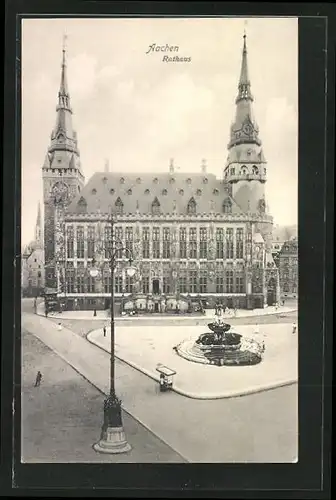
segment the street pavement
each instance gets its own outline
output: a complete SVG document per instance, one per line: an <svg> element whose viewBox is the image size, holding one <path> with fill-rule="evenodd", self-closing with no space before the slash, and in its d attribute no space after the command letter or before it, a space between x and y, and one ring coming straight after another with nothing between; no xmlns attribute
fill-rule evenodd
<svg viewBox="0 0 336 500"><path fill-rule="evenodd" d="M117 455L107 455L96 453L91 446L99 439L103 416L103 395L86 380L33 335L22 331L23 365L21 391L22 434L21 459L23 463L106 462L150 463L155 462L184 462L180 456L127 413L123 412L123 422L128 441L132 447L130 453ZM37 369L41 370L43 378L40 387L34 387Z"/></svg>
<svg viewBox="0 0 336 500"><path fill-rule="evenodd" d="M204 327L195 325L191 326L148 326L144 329L140 323L132 327L121 324L116 325L115 334L115 352L117 357L155 379L159 380L159 375L156 369L159 363L166 365L175 371L174 382L174 390L180 394L198 399L210 399L243 395L297 382L298 372L297 334L293 335L291 325L285 324L267 324L263 326L258 334L254 334L254 325L240 325L236 331L247 338L252 338L257 341L264 340L266 348L262 362L256 365L239 367L206 365L189 361L177 355L173 348L184 341L194 343L200 334L207 331ZM110 349L110 338L108 334L104 337L102 327L89 333L86 339L109 353Z"/></svg>
<svg viewBox="0 0 336 500"><path fill-rule="evenodd" d="M297 441L298 437L297 420L297 384L290 386L238 398L215 400L211 401L190 399L172 392L160 393L157 384L152 379L121 361L116 359L116 389L125 410L188 461L195 462L270 462L277 463L294 461L297 456ZM106 393L108 388L109 358L108 354L65 327L60 332L54 321L29 313L23 313L22 318L22 328L33 334L97 388Z"/></svg>

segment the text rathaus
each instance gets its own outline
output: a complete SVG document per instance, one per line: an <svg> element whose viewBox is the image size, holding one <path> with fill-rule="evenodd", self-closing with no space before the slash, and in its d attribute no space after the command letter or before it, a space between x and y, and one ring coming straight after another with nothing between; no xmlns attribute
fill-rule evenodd
<svg viewBox="0 0 336 500"><path fill-rule="evenodd" d="M76 136L72 123L72 112L68 87L65 48L63 54L56 123L42 169L44 191L45 255L46 288L68 309L107 309L110 305L111 276L105 243L109 239L111 227L109 221L111 211L115 222L114 232L117 239L132 252L137 273L132 279L125 272L126 257L121 255L116 268L114 283L116 301L131 299L136 307L145 308L151 303L152 310L159 312L170 304L214 299L230 307L249 308L261 307L279 301L279 275L271 253L273 219L269 213L265 197L267 169L257 126L252 113L253 97L248 73L246 39L244 34L241 70L236 101L236 115L230 130L227 159L221 180L209 173L204 159L194 174L184 174L176 171L172 159L166 172L129 174L125 172L110 172L108 165L85 182ZM93 278L90 268L99 262L99 275Z"/></svg>

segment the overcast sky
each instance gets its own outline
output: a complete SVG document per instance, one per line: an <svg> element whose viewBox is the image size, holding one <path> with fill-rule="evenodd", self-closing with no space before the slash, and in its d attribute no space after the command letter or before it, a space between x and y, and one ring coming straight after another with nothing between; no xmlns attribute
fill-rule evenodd
<svg viewBox="0 0 336 500"><path fill-rule="evenodd" d="M42 166L56 117L57 92L59 88L63 33L67 33L68 72L74 127L77 132L83 170L87 181L95 171L103 171L106 157L110 159L110 170L128 172L168 171L170 157L182 171L199 172L202 158L207 158L208 171L221 177L227 155L230 125L235 113L235 101L240 70L244 28L246 24L249 71L254 101L254 109L268 166L266 193L271 212L277 224L295 224L297 220L298 81L298 19L249 18L246 23L243 18L125 19L27 19L23 21L22 42L22 243L27 243L33 238L38 199L42 201ZM162 62L163 52L145 54L152 43L179 46L179 51L167 55L191 58L191 62Z"/></svg>

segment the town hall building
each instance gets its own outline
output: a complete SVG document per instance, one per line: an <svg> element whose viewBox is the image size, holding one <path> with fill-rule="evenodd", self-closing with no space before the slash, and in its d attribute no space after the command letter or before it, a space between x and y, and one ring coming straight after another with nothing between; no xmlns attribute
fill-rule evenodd
<svg viewBox="0 0 336 500"><path fill-rule="evenodd" d="M192 174L177 172L172 159L166 171L149 173L110 171L108 164L86 182L72 120L73 116L67 79L66 53L63 48L61 80L56 111L56 123L42 169L44 196L44 229L46 289L53 300L66 309L106 309L110 307L111 278L109 257L106 244L111 237L111 218L113 218L113 236L133 257L133 264L138 270L132 279L125 272L127 257L125 252L118 254L114 283L115 300L132 302L134 308L158 312L179 307L182 311L201 301L220 302L228 307L249 308L263 307L279 302L279 273L272 256L272 237L273 217L269 214L265 194L267 167L257 124L252 111L253 99L248 72L246 38L244 34L241 70L236 101L236 114L229 134L227 158L222 178L218 178L209 171L204 159ZM98 276L92 278L90 270L94 266L99 268Z"/></svg>

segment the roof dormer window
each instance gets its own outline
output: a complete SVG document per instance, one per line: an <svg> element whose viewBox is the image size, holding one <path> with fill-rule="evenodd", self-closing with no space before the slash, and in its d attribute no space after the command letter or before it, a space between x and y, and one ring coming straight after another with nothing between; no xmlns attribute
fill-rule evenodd
<svg viewBox="0 0 336 500"><path fill-rule="evenodd" d="M195 199L192 197L189 201L187 207L187 213L190 214L196 214L196 209L197 207Z"/></svg>
<svg viewBox="0 0 336 500"><path fill-rule="evenodd" d="M150 193L150 190L148 189L147 189L143 192L147 195L151 194Z"/></svg>
<svg viewBox="0 0 336 500"><path fill-rule="evenodd" d="M152 212L155 216L156 215L160 214L160 203L157 197L155 197L153 202L152 205Z"/></svg>
<svg viewBox="0 0 336 500"><path fill-rule="evenodd" d="M132 195L132 189L128 189L127 193L128 195Z"/></svg>
<svg viewBox="0 0 336 500"><path fill-rule="evenodd" d="M112 187L110 190L110 194L113 195L115 191Z"/></svg>
<svg viewBox="0 0 336 500"><path fill-rule="evenodd" d="M193 179L189 178L185 181L188 182L186 183L190 185L192 181L192 180Z"/></svg>
<svg viewBox="0 0 336 500"><path fill-rule="evenodd" d="M158 178L154 178L153 181L154 184L157 184L158 182Z"/></svg>
<svg viewBox="0 0 336 500"><path fill-rule="evenodd" d="M162 191L162 195L167 195L167 189L163 189Z"/></svg>
<svg viewBox="0 0 336 500"><path fill-rule="evenodd" d="M123 212L123 208L124 206L122 201L120 197L118 197L115 203L116 211L118 214L122 214Z"/></svg>
<svg viewBox="0 0 336 500"><path fill-rule="evenodd" d="M97 193L97 191L94 187L91 192L93 194L91 195L96 195Z"/></svg>
<svg viewBox="0 0 336 500"><path fill-rule="evenodd" d="M208 180L205 176L203 179L203 184L207 184L208 182Z"/></svg>
<svg viewBox="0 0 336 500"><path fill-rule="evenodd" d="M85 213L87 209L87 203L84 197L81 197L78 202L77 204L78 208L78 211L81 213Z"/></svg>
<svg viewBox="0 0 336 500"><path fill-rule="evenodd" d="M232 203L230 199L228 197L223 203L223 212L226 214L231 214L232 212Z"/></svg>
<svg viewBox="0 0 336 500"><path fill-rule="evenodd" d="M120 179L120 184L124 184L125 180L122 176Z"/></svg>

